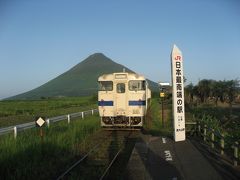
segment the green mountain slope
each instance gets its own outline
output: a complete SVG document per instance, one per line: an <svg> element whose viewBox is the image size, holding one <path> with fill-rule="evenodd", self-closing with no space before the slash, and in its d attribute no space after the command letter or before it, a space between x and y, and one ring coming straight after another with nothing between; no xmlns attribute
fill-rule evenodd
<svg viewBox="0 0 240 180"><path fill-rule="evenodd" d="M124 67L126 72L134 72L124 66L116 63L101 53L96 53L91 55L83 61L78 64L68 71L64 73L52 80L37 88L22 94L18 95L8 98L9 99L38 99L42 97L51 97L72 96L83 96L90 95L97 92L97 80L100 75L107 73L122 72ZM157 88L157 84L153 82L149 81L149 83L153 90Z"/></svg>

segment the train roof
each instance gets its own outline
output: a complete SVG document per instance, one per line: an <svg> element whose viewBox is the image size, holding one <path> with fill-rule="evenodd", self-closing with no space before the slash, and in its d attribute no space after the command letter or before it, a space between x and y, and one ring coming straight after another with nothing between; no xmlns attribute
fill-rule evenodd
<svg viewBox="0 0 240 180"><path fill-rule="evenodd" d="M98 80L99 81L108 81L119 80L123 79L134 80L145 80L145 77L141 75L134 73L121 72L117 72L117 73L108 74L104 74L99 77Z"/></svg>

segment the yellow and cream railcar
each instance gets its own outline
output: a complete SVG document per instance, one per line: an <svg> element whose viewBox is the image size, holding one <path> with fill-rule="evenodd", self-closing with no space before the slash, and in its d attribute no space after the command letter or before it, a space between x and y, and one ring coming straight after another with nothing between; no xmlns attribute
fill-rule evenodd
<svg viewBox="0 0 240 180"><path fill-rule="evenodd" d="M104 74L98 78L99 85L98 98L98 106L99 112L101 119L101 127L142 127L143 123L147 110L148 105L148 101L151 97L151 92L149 88L146 80L144 76L133 73L129 73L121 72L122 73Z"/></svg>

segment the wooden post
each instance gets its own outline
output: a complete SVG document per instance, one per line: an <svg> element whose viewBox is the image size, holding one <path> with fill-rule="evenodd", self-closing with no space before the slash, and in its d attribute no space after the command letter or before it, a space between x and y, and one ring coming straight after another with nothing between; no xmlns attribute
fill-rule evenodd
<svg viewBox="0 0 240 180"><path fill-rule="evenodd" d="M204 133L203 138L204 136L204 141L206 141L207 131L207 125L204 125Z"/></svg>
<svg viewBox="0 0 240 180"><path fill-rule="evenodd" d="M193 113L193 121L197 122L195 120L195 115Z"/></svg>
<svg viewBox="0 0 240 180"><path fill-rule="evenodd" d="M214 129L210 130L212 131L211 134L211 146L214 150L214 140L215 142L214 131L215 133Z"/></svg>
<svg viewBox="0 0 240 180"><path fill-rule="evenodd" d="M224 155L224 134L221 134L220 146L221 150L220 153L221 151L221 155Z"/></svg>
<svg viewBox="0 0 240 180"><path fill-rule="evenodd" d="M40 131L41 145L41 156L43 156L43 131L42 127L40 127Z"/></svg>
<svg viewBox="0 0 240 180"><path fill-rule="evenodd" d="M94 115L94 110L92 110L92 115Z"/></svg>
<svg viewBox="0 0 240 180"><path fill-rule="evenodd" d="M82 119L84 119L84 112L82 112Z"/></svg>
<svg viewBox="0 0 240 180"><path fill-rule="evenodd" d="M234 166L237 166L238 164L238 147L239 143L237 142L235 142L234 147Z"/></svg>
<svg viewBox="0 0 240 180"><path fill-rule="evenodd" d="M41 142L43 142L43 131L41 126L40 128L40 132Z"/></svg>
<svg viewBox="0 0 240 180"><path fill-rule="evenodd" d="M198 123L198 136L201 136L201 128L199 120Z"/></svg>
<svg viewBox="0 0 240 180"><path fill-rule="evenodd" d="M14 129L14 137L16 140L17 134L17 126L15 126Z"/></svg>
<svg viewBox="0 0 240 180"><path fill-rule="evenodd" d="M161 100L162 105L161 103L162 107L161 105L162 115L162 127L164 127L164 104L163 106L164 101L164 97L161 98L162 102Z"/></svg>

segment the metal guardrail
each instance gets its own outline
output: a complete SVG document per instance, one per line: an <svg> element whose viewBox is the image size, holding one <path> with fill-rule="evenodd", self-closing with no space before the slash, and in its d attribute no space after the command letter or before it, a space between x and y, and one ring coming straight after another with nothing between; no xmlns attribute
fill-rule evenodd
<svg viewBox="0 0 240 180"><path fill-rule="evenodd" d="M99 111L97 109L93 109L91 110L80 112L64 115L59 116L55 117L47 118L46 121L48 128L52 122L53 123L60 121L67 120L69 124L70 122L73 118L82 117L80 118L84 119L85 115L93 115L94 113ZM36 127L36 124L34 120L33 122L23 123L25 124L20 124L13 126L6 127L4 128L0 128L0 136L5 134L14 133L14 137L16 138L17 137L17 133L24 130L30 129Z"/></svg>
<svg viewBox="0 0 240 180"><path fill-rule="evenodd" d="M238 141L232 142L227 142L226 137L222 134L214 129L209 127L205 124L202 123L201 120L196 121L198 122L190 122L186 123L186 126L192 125L194 126L195 132L197 135L203 139L203 141L211 147L211 149L214 149L219 152L221 156L225 155L227 156L232 160L233 166L239 166L240 157L239 152L240 148L240 144ZM229 147L227 150L226 144L230 145L231 149L230 151Z"/></svg>

